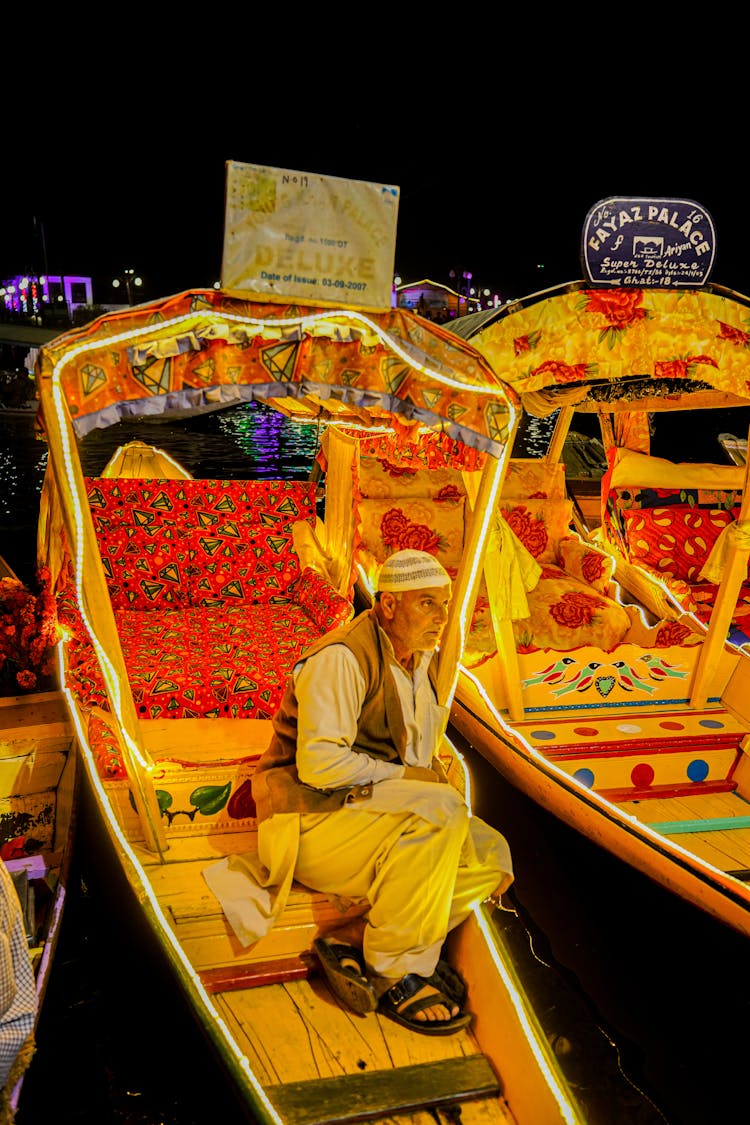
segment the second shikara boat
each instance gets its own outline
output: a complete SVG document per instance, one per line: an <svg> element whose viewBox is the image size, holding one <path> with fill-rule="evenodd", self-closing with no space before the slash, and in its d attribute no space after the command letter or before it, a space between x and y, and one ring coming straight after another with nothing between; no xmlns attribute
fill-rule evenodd
<svg viewBox="0 0 750 1125"><path fill-rule="evenodd" d="M472 331L469 317L456 325L518 393L527 412L557 418L547 451L537 461L511 460L498 511L515 534L503 540L517 564L526 561L529 581L518 585L519 601L507 597L493 609L497 647L487 654L466 652L454 700L453 721L471 744L514 784L579 831L675 893L750 937L750 606L747 466L691 462L687 425L696 426L697 411L737 409L741 419L750 405L750 300L713 284L686 289L597 288L577 282L515 302ZM571 500L560 458L566 432L577 411L598 415L609 464L601 482L599 528L587 537L573 534ZM676 462L650 454L649 416L666 410L685 431L685 459ZM496 570L487 569L490 598L497 592Z"/></svg>
<svg viewBox="0 0 750 1125"><path fill-rule="evenodd" d="M6 1083L0 1090L0 1121L11 1121L20 1104L36 1046L35 1037L54 963L66 901L77 827L78 757L73 727L62 691L56 689L52 677L40 677L37 690L23 692L10 678L6 682L14 694L0 694L0 857L11 877L25 927L36 998L34 1011L30 1005L20 1012L11 1007L16 990L20 996L25 983L13 976L11 960L3 963L3 998L6 1004L0 1019L0 1048L9 1073ZM26 671L44 669L46 653L51 657L51 648L38 649L47 635L53 643L53 611L48 598L32 594L4 559L0 557L0 606L4 629L12 624Z"/></svg>
<svg viewBox="0 0 750 1125"><path fill-rule="evenodd" d="M63 675L85 769L86 798L95 810L113 859L132 892L130 907L145 919L252 1121L277 1124L394 1119L429 1125L438 1107L461 1107L463 1121L538 1125L585 1120L497 928L482 904L452 937L450 954L468 982L472 1027L450 1037L416 1036L379 1015L356 1017L331 996L311 951L314 938L341 923L341 914L325 897L295 883L286 912L268 936L247 949L241 947L201 875L208 863L252 846L256 827L250 782L287 674L306 643L351 615L355 528L350 498L355 439L345 437L363 429L403 442L421 427L433 434L435 456L480 456L484 465L446 627L441 697L449 702L507 448L516 423L515 400L476 351L442 329L399 310L366 311L197 290L101 318L43 347L36 367L40 412L50 450L39 524L40 552L52 571L60 620L66 629ZM344 435L327 453L324 474L313 480L205 480L160 462L158 451L127 449L94 477L83 474L79 448L89 431L129 418L196 408L223 400L258 401L290 419ZM460 758L447 740L442 752L455 785L468 784Z"/></svg>

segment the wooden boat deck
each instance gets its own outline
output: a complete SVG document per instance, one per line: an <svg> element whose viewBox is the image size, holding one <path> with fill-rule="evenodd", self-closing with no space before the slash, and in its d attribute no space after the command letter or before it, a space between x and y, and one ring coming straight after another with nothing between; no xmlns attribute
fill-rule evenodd
<svg viewBox="0 0 750 1125"><path fill-rule="evenodd" d="M670 839L704 861L725 872L746 881L750 880L750 803L735 791L694 795L683 794L673 797L621 802L619 808Z"/></svg>
<svg viewBox="0 0 750 1125"><path fill-rule="evenodd" d="M341 915L326 897L295 883L286 912L268 936L246 950L241 947L201 875L207 863L226 855L248 851L253 842L247 833L172 839L163 861L144 849L135 848L162 911L222 1017L235 1035L276 1110L292 1125L364 1119L382 1114L409 1113L403 1120L418 1125L434 1125L434 1115L414 1107L462 1103L462 1120L470 1125L514 1120L499 1093L499 1082L470 1029L451 1036L431 1037L416 1035L376 1013L359 1017L345 1008L331 993L310 949L314 936L340 924Z"/></svg>
<svg viewBox="0 0 750 1125"><path fill-rule="evenodd" d="M154 911L160 913L246 1060L239 1064L255 1073L273 1109L287 1125L309 1125L360 1120L396 1120L406 1125L435 1125L435 1107L459 1107L464 1125L510 1125L514 1120L491 1060L482 1049L472 1027L450 1036L418 1035L375 1012L361 1017L348 1010L331 992L311 948L314 939L362 910L354 905L344 915L328 897L295 882L283 914L269 934L247 948L242 947L202 875L207 865L227 856L251 851L257 842L255 830L227 831L225 824L200 830L178 818L166 831L167 847L161 857L131 837L129 845L150 889ZM192 775L210 768L213 778L229 777L265 749L269 725L263 720L144 720L140 725L157 769ZM127 782L106 783L108 793L122 811ZM503 1036L503 1013L499 1005L498 1028L490 1037Z"/></svg>

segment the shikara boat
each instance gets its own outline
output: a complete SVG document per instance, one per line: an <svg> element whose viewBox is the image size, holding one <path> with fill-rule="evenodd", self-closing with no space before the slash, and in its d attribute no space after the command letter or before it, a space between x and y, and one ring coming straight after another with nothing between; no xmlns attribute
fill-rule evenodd
<svg viewBox="0 0 750 1125"><path fill-rule="evenodd" d="M201 875L208 863L254 846L256 824L250 782L287 674L306 643L352 615L355 525L350 500L357 434L364 431L397 447L423 428L434 437L434 456L480 458L483 464L444 639L442 698L450 701L500 479L517 418L517 402L471 345L403 310L367 311L212 290L191 291L97 319L41 348L35 375L49 454L39 521L39 552L51 571L64 638L62 676L84 768L84 796L98 819L111 861L126 878L132 911L144 919L251 1121L278 1124L395 1119L420 1125L434 1122L438 1106L470 1122L540 1125L586 1119L488 907L481 904L451 937L449 954L467 982L473 1025L453 1036L418 1036L379 1016L356 1017L331 995L312 950L313 939L340 924L342 915L326 897L294 883L287 910L268 936L243 949ZM82 473L80 447L92 429L221 400L261 403L292 421L339 434L308 480L205 480L165 462L157 450L126 446L95 477ZM470 783L459 754L446 738L442 754L456 786Z"/></svg>
<svg viewBox="0 0 750 1125"><path fill-rule="evenodd" d="M531 554L537 564L514 606L510 597L492 608L496 643L491 652L464 650L451 719L473 748L518 788L584 835L722 922L750 937L750 619L748 615L748 489L746 464L706 463L692 463L686 434L685 460L677 463L650 454L649 418L653 412L674 411L675 427L717 408L746 410L750 403L750 299L712 284L692 290L599 289L578 281L516 302L473 331L468 317L455 325L518 393L525 411L556 420L547 451L537 461L510 458L498 510L515 535L503 542L517 566ZM570 482L565 480L560 455L568 428L579 412L598 415L609 467L601 479L599 527L580 536L573 531ZM485 567L490 600L497 594L497 573L488 551Z"/></svg>
<svg viewBox="0 0 750 1125"><path fill-rule="evenodd" d="M747 437L740 438L731 433L724 432L718 435L719 444L731 463L741 465L746 464L747 450Z"/></svg>
<svg viewBox="0 0 750 1125"><path fill-rule="evenodd" d="M25 923L36 990L36 1014L27 1039L19 1045L7 1085L0 1093L0 1120L11 1120L19 1105L28 1067L35 1049L35 1037L52 968L64 911L75 838L77 806L77 754L73 727L62 691L41 690L11 695L0 695L0 857L11 875ZM0 578L18 582L18 578L4 559L0 559ZM9 1050L16 1029L8 1029L3 1050Z"/></svg>

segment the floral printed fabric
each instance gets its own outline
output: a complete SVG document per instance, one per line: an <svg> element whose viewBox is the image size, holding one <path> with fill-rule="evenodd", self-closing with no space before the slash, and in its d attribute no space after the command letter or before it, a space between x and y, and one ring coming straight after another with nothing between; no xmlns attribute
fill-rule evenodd
<svg viewBox="0 0 750 1125"><path fill-rule="evenodd" d="M514 635L520 651L529 651L535 648L567 651L589 644L608 652L624 639L630 628L630 619L626 611L620 604L577 581L555 567L546 567L537 585L528 595L530 617L513 622Z"/></svg>
<svg viewBox="0 0 750 1125"><path fill-rule="evenodd" d="M561 566L566 573L601 593L606 593L614 571L614 558L590 547L577 537L568 536L562 538L558 545L558 555Z"/></svg>
<svg viewBox="0 0 750 1125"><path fill-rule="evenodd" d="M572 501L557 501L553 503L538 499L513 501L501 501L501 513L513 531L534 558L541 564L558 562L558 542L569 533L572 516Z"/></svg>
<svg viewBox="0 0 750 1125"><path fill-rule="evenodd" d="M406 500L380 499L362 499L358 505L360 545L376 559L379 564L396 551L404 549L417 549L435 555L446 569L457 568L461 562L464 540L464 500L452 496L445 501L417 498Z"/></svg>
<svg viewBox="0 0 750 1125"><path fill-rule="evenodd" d="M440 467L430 470L384 461L369 457L361 457L359 469L359 490L362 497L380 499L392 497L401 500L409 498L432 499L445 502L451 498L457 500L463 497L464 491L461 472L454 469Z"/></svg>
<svg viewBox="0 0 750 1125"><path fill-rule="evenodd" d="M609 382L635 376L664 380L685 379L705 383L743 399L747 397L747 355L750 339L746 305L726 300L721 294L698 290L595 290L576 284L544 300L533 302L488 326L472 338L472 342L519 395L583 381Z"/></svg>

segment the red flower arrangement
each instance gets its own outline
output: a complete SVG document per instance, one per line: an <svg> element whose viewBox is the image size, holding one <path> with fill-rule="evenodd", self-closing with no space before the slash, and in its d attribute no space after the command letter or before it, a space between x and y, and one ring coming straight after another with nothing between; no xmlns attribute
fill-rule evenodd
<svg viewBox="0 0 750 1125"><path fill-rule="evenodd" d="M50 571L46 568L41 568L38 575L40 594L34 595L19 579L12 577L0 577L0 694L6 695L33 691L39 687L40 679L48 675L52 666L52 649L59 639L54 598L50 590Z"/></svg>

